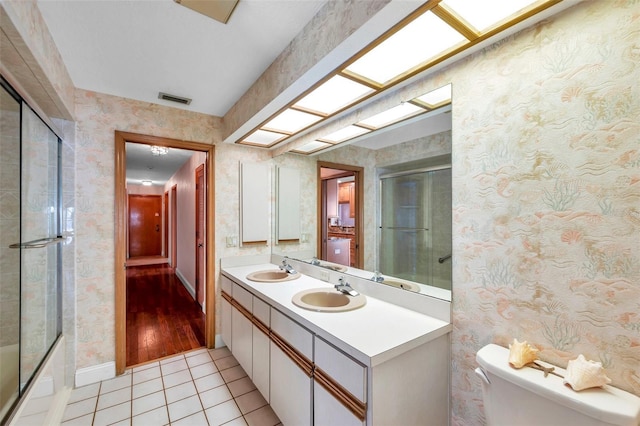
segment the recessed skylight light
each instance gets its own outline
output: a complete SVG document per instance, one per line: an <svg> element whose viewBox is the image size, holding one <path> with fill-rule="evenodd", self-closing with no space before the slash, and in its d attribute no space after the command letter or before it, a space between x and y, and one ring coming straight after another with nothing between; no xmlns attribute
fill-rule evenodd
<svg viewBox="0 0 640 426"><path fill-rule="evenodd" d="M267 131L261 130L257 130L243 140L243 143L268 146L288 136L284 134Z"/></svg>
<svg viewBox="0 0 640 426"><path fill-rule="evenodd" d="M375 91L371 88L338 75L336 75L324 83L300 100L294 106L308 110L328 114L334 113L342 108L355 102L364 96Z"/></svg>
<svg viewBox="0 0 640 426"><path fill-rule="evenodd" d="M427 111L425 109L409 103L404 103L388 110L384 111L369 118L361 121L357 124L362 124L377 129Z"/></svg>
<svg viewBox="0 0 640 426"><path fill-rule="evenodd" d="M429 11L420 16L345 69L381 84L412 70L416 67L441 54L445 51L467 40L462 35Z"/></svg>
<svg viewBox="0 0 640 426"><path fill-rule="evenodd" d="M336 144L353 138L360 135L370 132L371 130L353 125L351 125L318 139L332 143Z"/></svg>
<svg viewBox="0 0 640 426"><path fill-rule="evenodd" d="M432 108L451 102L451 84L449 84L440 88L439 88L420 96L415 99L427 105Z"/></svg>
<svg viewBox="0 0 640 426"><path fill-rule="evenodd" d="M301 147L296 148L294 151L300 152L303 153L308 153L331 146L331 144L319 141L313 141Z"/></svg>
<svg viewBox="0 0 640 426"><path fill-rule="evenodd" d="M441 3L464 19L478 30L483 32L489 28L529 6L536 3L543 3L542 1L522 0L485 0L481 1L475 0L443 0Z"/></svg>
<svg viewBox="0 0 640 426"><path fill-rule="evenodd" d="M322 119L322 117L315 115L291 109L287 109L276 116L262 127L271 130L280 131L284 133L295 133Z"/></svg>

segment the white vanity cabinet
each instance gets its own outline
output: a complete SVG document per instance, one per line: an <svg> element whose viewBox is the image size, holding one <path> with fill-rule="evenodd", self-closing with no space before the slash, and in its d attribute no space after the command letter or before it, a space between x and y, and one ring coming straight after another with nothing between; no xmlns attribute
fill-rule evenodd
<svg viewBox="0 0 640 426"><path fill-rule="evenodd" d="M253 375L253 327L251 319L252 317L252 294L236 284L234 284L232 294L232 310L231 327L232 353L241 366L251 379Z"/></svg>
<svg viewBox="0 0 640 426"><path fill-rule="evenodd" d="M221 306L221 331L222 339L229 350L232 350L232 331L231 327L232 321L232 307L231 303L232 299L232 290L234 283L226 277L222 275L221 280L222 295Z"/></svg>
<svg viewBox="0 0 640 426"><path fill-rule="evenodd" d="M252 329L253 347L253 360L252 367L253 375L252 380L256 387L260 392L266 401L270 403L270 339L269 335L270 321L270 306L258 298L254 296L253 301L253 325Z"/></svg>
<svg viewBox="0 0 640 426"><path fill-rule="evenodd" d="M367 372L366 367L345 354L322 339L316 336L314 342L314 388L313 392L314 400L314 426L330 426L334 425L349 426L363 426L366 422Z"/></svg>
<svg viewBox="0 0 640 426"><path fill-rule="evenodd" d="M271 318L270 371L271 375L270 398L270 405L284 425L312 425L312 413L313 335L307 330L272 307Z"/></svg>

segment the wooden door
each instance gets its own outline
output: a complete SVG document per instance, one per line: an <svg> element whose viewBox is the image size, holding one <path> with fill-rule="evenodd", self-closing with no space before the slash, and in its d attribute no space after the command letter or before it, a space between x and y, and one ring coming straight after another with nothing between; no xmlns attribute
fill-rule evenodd
<svg viewBox="0 0 640 426"><path fill-rule="evenodd" d="M205 262L205 249L204 245L206 236L205 233L205 194L204 165L200 165L196 170L195 174L196 186L196 273L196 299L201 308L204 304Z"/></svg>
<svg viewBox="0 0 640 426"><path fill-rule="evenodd" d="M161 255L162 246L161 219L162 197L153 195L129 195L129 257L146 256L157 256Z"/></svg>

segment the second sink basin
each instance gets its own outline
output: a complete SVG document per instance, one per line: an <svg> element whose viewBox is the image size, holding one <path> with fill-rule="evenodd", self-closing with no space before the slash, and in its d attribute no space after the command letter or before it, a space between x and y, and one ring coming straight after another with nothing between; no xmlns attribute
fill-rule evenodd
<svg viewBox="0 0 640 426"><path fill-rule="evenodd" d="M286 272L281 270L272 269L270 270L266 270L258 271L248 274L246 278L249 280L257 282L273 283L282 282L288 281L296 279L300 277L300 273L297 272L292 274Z"/></svg>
<svg viewBox="0 0 640 426"><path fill-rule="evenodd" d="M358 296L350 296L329 288L314 288L296 293L292 298L292 303L299 307L309 310L320 312L344 312L360 308L366 304L366 297L360 293Z"/></svg>

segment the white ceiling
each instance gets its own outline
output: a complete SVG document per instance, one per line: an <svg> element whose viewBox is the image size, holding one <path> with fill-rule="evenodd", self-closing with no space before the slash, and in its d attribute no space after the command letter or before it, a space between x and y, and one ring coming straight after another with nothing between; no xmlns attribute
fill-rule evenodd
<svg viewBox="0 0 640 426"><path fill-rule="evenodd" d="M223 24L169 0L38 0L39 7L75 86L83 89L220 116L226 113L321 8L327 0L240 0L227 24ZM158 99L158 91L194 99L190 106L185 106Z"/></svg>
<svg viewBox="0 0 640 426"><path fill-rule="evenodd" d="M127 183L140 184L144 180L151 180L154 185L162 185L168 181L194 153L194 151L170 148L168 154L161 156L156 156L152 155L149 145L129 142L126 145L126 177Z"/></svg>

